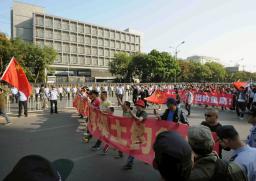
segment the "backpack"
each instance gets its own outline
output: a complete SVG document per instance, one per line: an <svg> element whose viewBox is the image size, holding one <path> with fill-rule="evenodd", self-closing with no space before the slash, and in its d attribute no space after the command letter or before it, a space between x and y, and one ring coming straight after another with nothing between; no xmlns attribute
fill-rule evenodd
<svg viewBox="0 0 256 181"><path fill-rule="evenodd" d="M228 163L228 162L221 159L217 159L215 163L215 168L214 173L211 178L210 181L247 181L247 178L241 168L233 162Z"/></svg>

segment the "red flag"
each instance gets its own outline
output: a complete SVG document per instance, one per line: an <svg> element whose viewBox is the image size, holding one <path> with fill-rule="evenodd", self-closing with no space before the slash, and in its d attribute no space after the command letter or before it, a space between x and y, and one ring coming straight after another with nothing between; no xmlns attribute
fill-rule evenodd
<svg viewBox="0 0 256 181"><path fill-rule="evenodd" d="M15 87L20 91L22 92L28 97L31 95L32 91L32 87L29 82L22 68L17 62L15 58L13 57L10 62L2 76L1 80L3 80Z"/></svg>
<svg viewBox="0 0 256 181"><path fill-rule="evenodd" d="M173 94L170 94L166 91L156 90L152 95L144 99L147 101L152 103L161 104L165 104L167 100L170 97L175 98L177 97Z"/></svg>
<svg viewBox="0 0 256 181"><path fill-rule="evenodd" d="M238 82L233 82L234 87L238 90L241 90L241 87L245 88L249 85L248 84L247 82L243 82L237 81Z"/></svg>

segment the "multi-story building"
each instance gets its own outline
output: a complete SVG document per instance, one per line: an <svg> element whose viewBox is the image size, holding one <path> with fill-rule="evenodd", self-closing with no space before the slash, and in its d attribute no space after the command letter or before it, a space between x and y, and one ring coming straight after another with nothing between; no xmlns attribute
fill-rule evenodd
<svg viewBox="0 0 256 181"><path fill-rule="evenodd" d="M203 56L198 56L197 55L188 57L187 58L186 60L189 61L197 62L203 64L207 63L208 62L213 62L220 63L221 65L221 60L217 58L213 57Z"/></svg>
<svg viewBox="0 0 256 181"><path fill-rule="evenodd" d="M92 24L85 23L78 21L50 15L46 14L44 8L37 6L18 2L14 2L13 8L11 12L11 30L12 38L18 37L24 40L32 42L40 46L46 46L53 47L58 53L58 57L51 66L55 69L53 75L58 77L72 76L91 77L104 80L115 79L108 70L108 63L113 60L115 53L122 52L126 52L129 54L133 54L141 51L141 34L128 30L122 31Z"/></svg>

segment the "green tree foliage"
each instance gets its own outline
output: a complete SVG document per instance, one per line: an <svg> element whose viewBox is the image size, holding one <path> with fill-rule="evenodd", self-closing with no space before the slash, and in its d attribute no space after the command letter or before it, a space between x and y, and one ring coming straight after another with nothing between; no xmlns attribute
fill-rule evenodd
<svg viewBox="0 0 256 181"><path fill-rule="evenodd" d="M42 48L31 43L28 43L21 40L20 39L10 40L3 34L1 32L0 37L0 58L2 63L1 64L1 72L2 74L4 70L13 56L14 56L21 65L27 76L29 80L29 81L36 82L44 82L45 76L45 69L49 69L49 65L53 63L57 56L57 52L53 49L49 47L44 47Z"/></svg>

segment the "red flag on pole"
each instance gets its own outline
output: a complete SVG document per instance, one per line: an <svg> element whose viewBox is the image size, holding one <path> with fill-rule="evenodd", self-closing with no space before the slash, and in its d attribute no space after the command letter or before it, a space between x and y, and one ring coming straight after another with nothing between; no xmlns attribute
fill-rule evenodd
<svg viewBox="0 0 256 181"><path fill-rule="evenodd" d="M170 97L175 98L177 97L173 94L170 94L166 91L156 90L152 95L144 99L146 100L146 101L157 104L165 104L167 100Z"/></svg>
<svg viewBox="0 0 256 181"><path fill-rule="evenodd" d="M20 91L22 92L28 97L31 95L32 91L32 87L29 82L22 68L17 62L15 58L16 57L13 57L10 62L2 76L1 80L3 80L15 87Z"/></svg>

